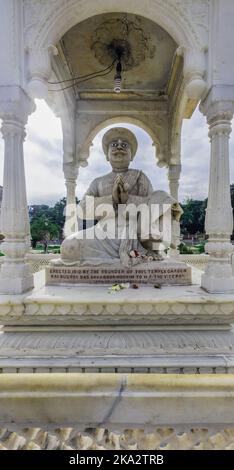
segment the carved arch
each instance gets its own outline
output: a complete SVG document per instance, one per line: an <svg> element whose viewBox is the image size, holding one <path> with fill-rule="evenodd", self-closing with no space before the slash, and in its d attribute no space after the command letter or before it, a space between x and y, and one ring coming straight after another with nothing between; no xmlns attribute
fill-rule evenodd
<svg viewBox="0 0 234 470"><path fill-rule="evenodd" d="M148 116L142 116L139 118L132 116L121 115L113 116L103 119L103 116L93 115L91 121L90 116L81 116L77 121L77 126L78 134L76 134L77 142L76 150L77 162L80 166L87 166L87 161L90 154L90 148L93 144L93 140L100 131L109 125L121 123L135 125L142 129L151 137L153 146L155 146L157 159L160 167L165 165L161 163L163 160L163 153L167 147L167 131L165 128L165 121L160 126L159 120L156 120L154 129L148 122Z"/></svg>
<svg viewBox="0 0 234 470"><path fill-rule="evenodd" d="M26 43L38 49L46 47L51 43L56 44L64 34L76 24L92 16L112 12L120 12L133 13L149 19L160 25L164 29L172 36L178 45L190 48L200 49L204 46L201 39L204 35L199 34L200 18L203 17L203 30L206 30L208 18L208 12L209 0L205 0L200 6L200 11L197 13L193 12L193 3L189 0L143 0L134 0L134 9L131 2L127 3L123 0L116 2L112 0L95 0L95 6L93 0L52 0L46 4L40 0L24 0L25 18L25 30L27 37Z"/></svg>

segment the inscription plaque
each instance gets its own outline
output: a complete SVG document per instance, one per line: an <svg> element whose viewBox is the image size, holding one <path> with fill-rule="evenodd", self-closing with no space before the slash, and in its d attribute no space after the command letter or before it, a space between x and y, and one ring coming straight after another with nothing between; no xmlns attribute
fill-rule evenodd
<svg viewBox="0 0 234 470"><path fill-rule="evenodd" d="M153 262L146 265L139 265L132 268L127 268L120 266L92 266L76 267L51 266L46 268L46 285L73 284L103 284L124 283L153 284L157 283L163 285L187 285L191 284L191 268L184 263L176 263L172 264L161 262Z"/></svg>

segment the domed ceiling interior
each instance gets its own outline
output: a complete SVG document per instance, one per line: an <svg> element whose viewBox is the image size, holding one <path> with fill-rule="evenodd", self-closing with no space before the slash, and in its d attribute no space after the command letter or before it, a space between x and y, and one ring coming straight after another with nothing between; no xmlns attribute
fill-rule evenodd
<svg viewBox="0 0 234 470"><path fill-rule="evenodd" d="M107 97L120 98L127 95L142 96L165 96L171 75L173 60L177 46L175 42L167 32L150 20L130 14L111 13L92 17L76 25L65 34L59 44L60 57L70 77L85 76L99 72L104 75L84 81L74 81L77 97L81 99L95 99ZM122 72L122 92L117 95L113 90L117 59L118 54L121 54ZM70 86L71 81L59 86Z"/></svg>

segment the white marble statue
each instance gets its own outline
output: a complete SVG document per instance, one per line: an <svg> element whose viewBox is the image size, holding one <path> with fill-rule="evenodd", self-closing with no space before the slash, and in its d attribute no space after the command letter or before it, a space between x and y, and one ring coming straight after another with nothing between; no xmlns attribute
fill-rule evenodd
<svg viewBox="0 0 234 470"><path fill-rule="evenodd" d="M112 172L97 178L92 182L80 204L80 209L84 210L85 220L94 218L99 221L95 226L68 236L61 245L61 259L55 264L72 265L96 265L120 262L123 266L130 267L136 264L149 261L162 259L162 255L143 246L147 240L147 235L142 235L142 226L138 222L134 233L128 230L124 236L118 234L120 209L130 204L138 207L143 204L143 217L145 208L153 204L165 204L169 205L173 217L179 220L182 211L178 203L173 198L163 191L154 191L148 178L142 171L135 169L130 169L129 166L135 155L137 148L137 141L133 133L125 128L118 127L107 131L103 138L103 150L112 168ZM99 236L107 225L113 229L110 236L104 238ZM95 209L95 218L92 214ZM126 218L128 224L130 219ZM106 211L106 207L111 209Z"/></svg>

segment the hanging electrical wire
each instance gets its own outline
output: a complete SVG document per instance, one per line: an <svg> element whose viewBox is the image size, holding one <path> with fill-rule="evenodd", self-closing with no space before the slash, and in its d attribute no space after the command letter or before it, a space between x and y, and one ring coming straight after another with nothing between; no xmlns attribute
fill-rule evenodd
<svg viewBox="0 0 234 470"><path fill-rule="evenodd" d="M95 78L104 76L109 74L113 70L114 64L114 62L111 67L111 69L104 73L100 74L96 74L96 75L82 80L76 81L70 85L67 86L56 90L54 89L49 89L50 92L60 92L78 85L81 83L91 80ZM73 80L75 80L74 78Z"/></svg>
<svg viewBox="0 0 234 470"><path fill-rule="evenodd" d="M111 64L107 67L99 71L88 74L78 76L70 78L71 79L61 80L63 81L51 82L49 80L48 84L52 85L56 85L72 81L77 80L89 78L89 77L94 76L94 77L98 76L98 75L103 73L108 70L113 68L113 66L117 59L115 58Z"/></svg>

